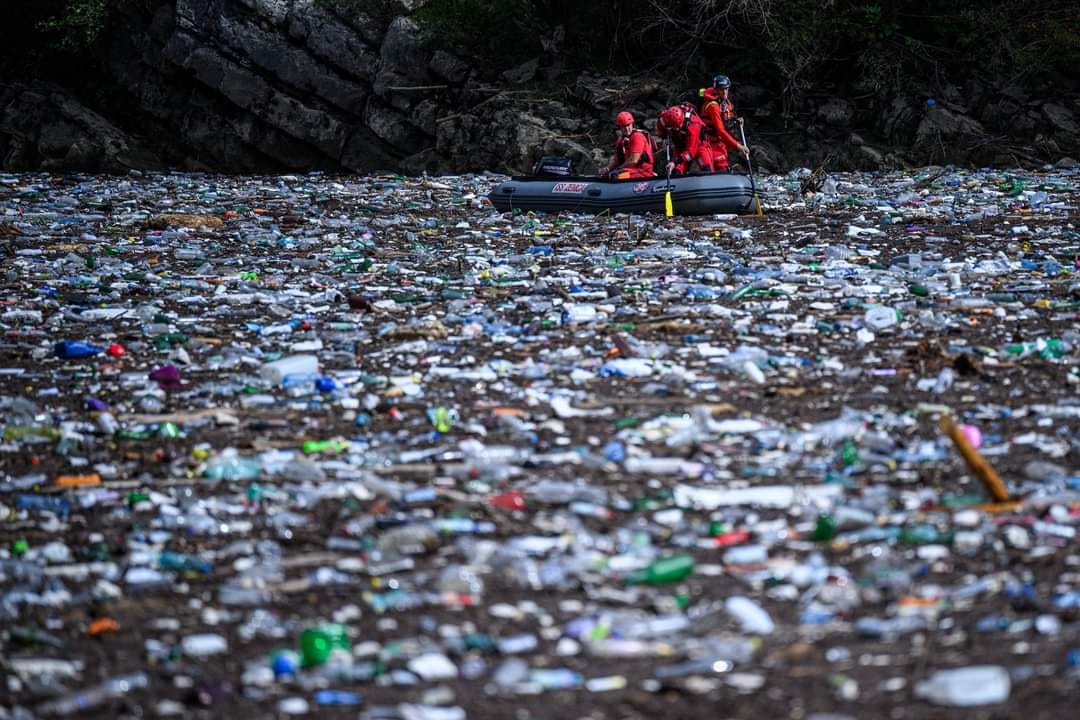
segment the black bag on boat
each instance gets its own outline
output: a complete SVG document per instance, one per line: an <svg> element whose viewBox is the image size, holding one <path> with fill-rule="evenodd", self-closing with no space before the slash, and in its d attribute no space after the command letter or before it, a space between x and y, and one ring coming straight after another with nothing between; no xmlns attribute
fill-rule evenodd
<svg viewBox="0 0 1080 720"><path fill-rule="evenodd" d="M533 169L533 175L540 178L553 178L573 176L573 163L571 159L559 156L544 156L537 161Z"/></svg>

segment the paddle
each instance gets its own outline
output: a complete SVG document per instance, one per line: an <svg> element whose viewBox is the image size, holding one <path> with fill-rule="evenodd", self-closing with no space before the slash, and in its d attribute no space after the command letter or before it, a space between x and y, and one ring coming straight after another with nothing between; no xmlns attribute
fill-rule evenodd
<svg viewBox="0 0 1080 720"><path fill-rule="evenodd" d="M665 213L666 217L673 217L673 204L671 194L671 186L670 182L671 172L670 149L670 142L665 145L667 157L666 167L667 183L665 194Z"/></svg>
<svg viewBox="0 0 1080 720"><path fill-rule="evenodd" d="M757 192L749 152L745 153L748 171L757 215L763 215L763 207ZM749 148L746 141L745 132L742 123L739 126L743 146Z"/></svg>

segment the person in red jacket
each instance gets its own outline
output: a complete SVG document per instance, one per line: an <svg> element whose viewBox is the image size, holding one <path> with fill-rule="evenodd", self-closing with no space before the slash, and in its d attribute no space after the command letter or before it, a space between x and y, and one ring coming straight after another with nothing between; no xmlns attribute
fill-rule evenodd
<svg viewBox="0 0 1080 720"><path fill-rule="evenodd" d="M706 138L712 152L714 170L725 173L729 168L728 149L736 150L745 155L749 155L749 149L735 138L732 133L742 122L742 118L736 116L734 105L730 97L730 81L727 76L717 75L712 82L712 86L702 91L703 102L700 113L706 126Z"/></svg>
<svg viewBox="0 0 1080 720"><path fill-rule="evenodd" d="M614 179L646 178L654 176L652 139L646 131L634 128L634 118L630 112L622 111L616 115L616 125L618 129L614 155L605 172Z"/></svg>
<svg viewBox="0 0 1080 720"><path fill-rule="evenodd" d="M667 173L685 174L695 161L702 172L713 172L713 162L711 149L704 137L705 126L695 109L688 102L668 108L661 112L656 125L658 136L667 140L672 150L672 154L667 166Z"/></svg>

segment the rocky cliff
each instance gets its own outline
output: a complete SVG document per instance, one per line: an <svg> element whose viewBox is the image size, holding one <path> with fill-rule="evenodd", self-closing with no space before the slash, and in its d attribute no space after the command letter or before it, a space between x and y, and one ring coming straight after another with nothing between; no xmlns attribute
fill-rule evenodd
<svg viewBox="0 0 1080 720"><path fill-rule="evenodd" d="M171 168L236 172L283 171L405 172L526 171L541 154L572 156L583 173L604 161L611 141L610 117L625 106L650 119L667 103L693 95L694 89L655 77L596 76L567 69L557 58L536 58L512 68L483 67L427 36L413 16L424 0L330 3L313 0L155 0L125 5L120 26L107 37L101 84L97 92L29 79L0 85L0 159L4 168L121 171L127 168ZM1043 98L1021 88L954 87L938 99L912 93L868 102L824 94L805 98L797 113L781 118L779 100L769 89L742 82L735 89L759 163L773 169L826 162L837 169L945 162L1012 165L1037 164L1080 154L1080 97L1067 91Z"/></svg>

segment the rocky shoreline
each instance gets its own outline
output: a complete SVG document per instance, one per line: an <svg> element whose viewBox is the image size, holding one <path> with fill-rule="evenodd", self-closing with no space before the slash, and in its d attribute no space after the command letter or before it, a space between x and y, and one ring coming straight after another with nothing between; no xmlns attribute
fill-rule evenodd
<svg viewBox="0 0 1080 720"><path fill-rule="evenodd" d="M611 140L610 117L625 106L647 118L672 101L694 97L697 87L647 76L596 76L563 68L557 50L506 70L471 65L464 57L433 45L411 15L423 2L374 3L382 12L338 9L308 0L157 0L124 7L123 31L109 40L105 80L96 87L68 87L29 78L0 83L0 165L3 169L122 172L131 169L171 169L238 173L271 171L398 172L438 174L483 171L523 173L544 153L570 156L586 174L603 165ZM1053 97L1037 96L1016 84L1000 87L973 80L964 87L948 86L938 98L916 91L891 98L852 99L827 95L808 97L793 115L783 117L780 99L748 78L736 78L735 95L747 117L749 138L762 168L775 171L824 165L833 170L904 168L944 162L967 166L1036 167L1080 157L1080 97L1065 90Z"/></svg>

